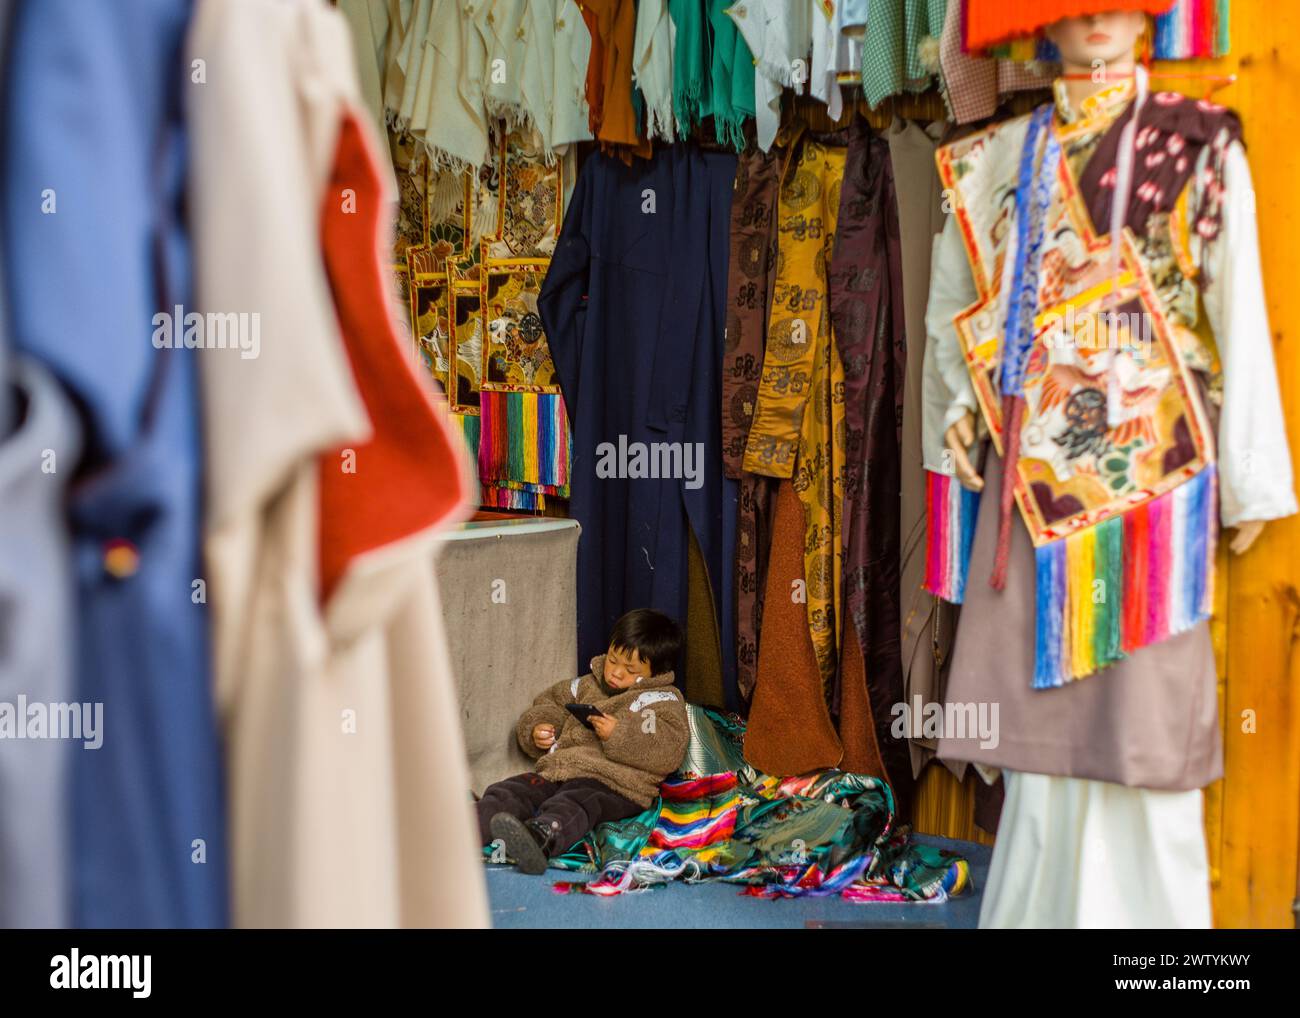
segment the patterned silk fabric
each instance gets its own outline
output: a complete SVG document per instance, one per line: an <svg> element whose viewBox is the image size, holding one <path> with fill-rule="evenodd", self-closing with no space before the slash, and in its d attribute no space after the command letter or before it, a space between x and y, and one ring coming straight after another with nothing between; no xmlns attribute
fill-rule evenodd
<svg viewBox="0 0 1300 1018"><path fill-rule="evenodd" d="M775 215L784 156L778 147L767 153L752 148L739 157L731 214L728 298L724 351L722 432L725 476L739 479L762 372L768 316L771 277L776 263Z"/></svg>
<svg viewBox="0 0 1300 1018"><path fill-rule="evenodd" d="M846 439L844 600L851 625L842 638L859 640L877 743L888 777L898 791L911 776L907 741L892 735L892 706L904 699L901 651L899 532L903 395L907 358L898 209L889 144L860 117L851 125L847 162L830 275L830 311L835 344L843 364L845 384ZM845 682L863 680L845 674L843 664L831 701L832 713L840 716Z"/></svg>
<svg viewBox="0 0 1300 1018"><path fill-rule="evenodd" d="M829 696L838 666L837 637L841 612L842 516L845 469L844 369L831 338L828 275L847 154L844 132L832 137L806 135L783 180L778 209L778 263L759 394L744 460L746 471L770 477L790 477L805 509L804 581L810 631L824 686Z"/></svg>
<svg viewBox="0 0 1300 1018"><path fill-rule="evenodd" d="M736 563L737 683L740 695L747 701L753 692L757 671L757 656L776 481L743 472L743 459L757 398L766 342L771 283L776 264L776 209L787 148L778 146L766 154L753 147L739 157L732 208L727 312L722 383L723 466L726 476L739 479Z"/></svg>

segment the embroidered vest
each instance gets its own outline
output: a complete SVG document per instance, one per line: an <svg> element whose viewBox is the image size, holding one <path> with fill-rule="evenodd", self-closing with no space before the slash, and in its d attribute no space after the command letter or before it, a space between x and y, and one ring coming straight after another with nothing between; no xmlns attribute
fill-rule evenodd
<svg viewBox="0 0 1300 1018"><path fill-rule="evenodd" d="M1206 144L1213 146L1207 172L1217 173L1224 149L1240 134L1234 117L1221 109L1163 92L1143 108L1135 136L1133 184L1120 238L1098 236L1094 223L1109 223L1121 133L1132 108L1106 131L1077 181L1066 154L1074 132L1061 129L1050 106L942 148L937 155L940 176L952 199L980 299L954 321L982 414L1005 465L1006 484L1035 545L1037 610L1034 687L1052 687L1088 675L1137 649L1186 630L1210 614L1217 525L1213 433L1179 336L1142 255L1155 222L1167 227ZM953 601L962 599L976 497L961 491L953 479L932 476L928 589ZM1190 217L1204 240L1217 234L1219 186L1200 189L1209 197Z"/></svg>

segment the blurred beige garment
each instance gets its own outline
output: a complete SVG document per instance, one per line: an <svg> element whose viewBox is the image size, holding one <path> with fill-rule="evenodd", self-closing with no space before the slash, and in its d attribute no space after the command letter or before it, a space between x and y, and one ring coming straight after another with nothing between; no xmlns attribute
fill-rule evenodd
<svg viewBox="0 0 1300 1018"><path fill-rule="evenodd" d="M396 47L394 23L400 24L400 10L391 10L399 0L337 0L337 6L347 21L353 42L359 87L363 102L378 130L383 132L386 122L383 98L384 80L390 58L390 51ZM391 158L386 144L380 147L385 164L391 168Z"/></svg>
<svg viewBox="0 0 1300 1018"><path fill-rule="evenodd" d="M935 150L943 124L933 124L924 129L917 123L896 118L886 132L893 166L900 225L907 350L902 445L900 534L901 640L905 698L909 704L919 695L923 704L942 701L941 670L935 659L947 660L959 608L941 601L923 589L926 553L926 483L921 450L921 385L926 342L925 316L930 286L931 255L934 238L942 232L944 221L941 186L935 162ZM937 740L920 737L908 740L914 777L918 777L937 749ZM949 762L949 768L960 775L966 769L963 762Z"/></svg>
<svg viewBox="0 0 1300 1018"><path fill-rule="evenodd" d="M192 86L188 100L193 159L190 192L198 300L205 311L260 314L260 350L248 360L236 350L204 350L201 361L207 460L205 550L219 708L225 737L235 923L244 927L487 926L488 912L464 748L433 578L433 527L354 560L323 611L320 604L318 456L334 448L368 440L371 428L343 345L320 245L321 210L344 114L364 120L346 24L323 0L199 0L186 61L204 60L207 82Z"/></svg>

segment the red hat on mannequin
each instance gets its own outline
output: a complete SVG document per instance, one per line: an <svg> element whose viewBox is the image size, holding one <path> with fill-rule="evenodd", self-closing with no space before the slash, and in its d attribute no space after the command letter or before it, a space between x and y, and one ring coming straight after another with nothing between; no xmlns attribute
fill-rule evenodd
<svg viewBox="0 0 1300 1018"><path fill-rule="evenodd" d="M975 51L1033 34L1044 27L1065 18L1119 11L1141 11L1150 15L1167 13L1175 0L964 0L964 36L967 50Z"/></svg>

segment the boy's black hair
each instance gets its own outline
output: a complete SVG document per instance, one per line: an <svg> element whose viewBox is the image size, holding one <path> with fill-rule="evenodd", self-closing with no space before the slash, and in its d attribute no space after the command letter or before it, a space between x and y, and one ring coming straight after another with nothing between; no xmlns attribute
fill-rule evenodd
<svg viewBox="0 0 1300 1018"><path fill-rule="evenodd" d="M677 622L663 613L649 609L637 609L623 615L616 623L610 635L609 646L629 652L635 651L639 657L649 665L653 676L672 669L682 647L682 631Z"/></svg>

